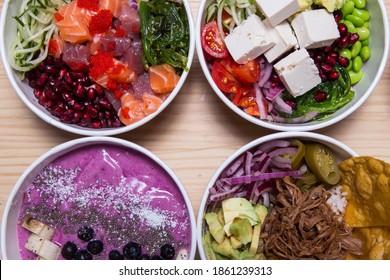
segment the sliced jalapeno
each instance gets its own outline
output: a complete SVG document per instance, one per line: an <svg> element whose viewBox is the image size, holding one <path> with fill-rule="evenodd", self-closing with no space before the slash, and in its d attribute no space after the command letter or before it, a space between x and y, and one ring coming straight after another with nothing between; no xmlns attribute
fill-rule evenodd
<svg viewBox="0 0 390 280"><path fill-rule="evenodd" d="M297 139L294 139L290 141L292 145L297 146L297 150L295 154L291 157L291 168L295 170L296 169L298 168L301 162L305 155L305 146L302 142Z"/></svg>
<svg viewBox="0 0 390 280"><path fill-rule="evenodd" d="M322 144L318 143L307 143L306 148L305 159L307 164L310 169L317 177L321 181L327 184L333 185L337 184L340 179L340 171L339 171L335 155L329 148Z"/></svg>

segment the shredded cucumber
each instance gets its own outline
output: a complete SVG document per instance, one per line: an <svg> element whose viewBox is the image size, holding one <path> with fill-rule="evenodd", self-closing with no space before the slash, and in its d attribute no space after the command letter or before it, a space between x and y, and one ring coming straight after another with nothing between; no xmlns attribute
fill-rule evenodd
<svg viewBox="0 0 390 280"><path fill-rule="evenodd" d="M209 22L216 19L221 36L224 37L224 28L231 33L235 26L239 25L246 19L251 15L256 13L257 9L254 0L218 0L215 2L210 4L207 9L206 22ZM227 22L223 21L222 17L224 11L233 17Z"/></svg>
<svg viewBox="0 0 390 280"><path fill-rule="evenodd" d="M14 69L23 73L29 71L35 67L47 57L48 51L48 43L56 29L53 19L55 14L60 7L70 1L68 0L23 0L18 2L19 12L14 18L17 22L17 32L15 40L10 46L9 57L10 64Z"/></svg>

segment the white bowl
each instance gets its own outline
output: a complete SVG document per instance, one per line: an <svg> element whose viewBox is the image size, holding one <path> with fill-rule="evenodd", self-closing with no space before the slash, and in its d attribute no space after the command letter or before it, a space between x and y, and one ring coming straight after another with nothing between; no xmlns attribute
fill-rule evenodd
<svg viewBox="0 0 390 280"><path fill-rule="evenodd" d="M205 222L204 217L209 196L209 190L213 187L223 171L227 168L245 152L264 143L279 140L296 139L321 143L323 144L332 150L340 161L342 161L353 156L357 156L357 153L344 144L333 138L323 135L311 132L280 132L272 134L254 140L240 148L227 158L224 162L215 172L208 184L201 201L197 218L197 238L199 254L201 259L206 260L207 258L205 253L205 249L203 245L203 238L205 226Z"/></svg>
<svg viewBox="0 0 390 280"><path fill-rule="evenodd" d="M99 136L116 135L130 131L150 121L165 109L172 101L179 92L183 85L187 77L191 67L195 50L195 37L194 24L190 5L188 1L183 1L185 7L189 25L190 37L188 59L187 65L188 71L183 71L179 81L175 88L170 94L168 98L164 101L157 111L130 125L117 128L103 128L99 129L85 128L80 126L63 123L53 116L43 107L39 104L33 93L33 89L25 82L21 81L16 71L9 65L9 46L15 37L17 22L12 17L17 14L17 3L20 1L10 0L5 0L2 7L0 23L0 49L5 71L9 79L12 86L19 97L27 106L31 110L39 117L48 123L56 127L66 131L81 135L92 136Z"/></svg>
<svg viewBox="0 0 390 280"><path fill-rule="evenodd" d="M18 216L22 201L23 196L27 187L34 179L42 169L52 162L60 157L77 149L88 147L92 145L108 145L121 148L127 150L130 154L133 152L142 156L153 164L160 172L165 174L172 179L173 184L177 186L185 204L183 207L187 208L188 212L188 218L191 228L188 232L190 236L189 243L190 250L187 255L189 259L194 259L196 251L196 222L194 212L189 198L184 187L181 183L179 179L175 174L165 163L152 153L146 149L138 145L121 139L109 137L97 137L87 137L81 138L64 143L53 148L38 158L34 163L29 166L16 183L9 197L5 207L1 227L1 251L3 259L20 259L17 231Z"/></svg>
<svg viewBox="0 0 390 280"><path fill-rule="evenodd" d="M270 129L281 131L310 131L320 129L331 125L340 121L348 116L358 109L370 95L378 83L385 68L389 50L389 27L386 12L386 8L382 0L374 1L367 1L367 8L371 14L370 25L369 29L371 34L370 41L371 56L368 62L363 67L364 75L361 81L352 88L355 92L355 96L351 102L331 115L324 120L297 124L288 124L272 122L253 117L247 114L238 107L233 104L218 87L214 82L202 49L201 42L201 30L205 23L206 9L212 0L201 0L199 7L196 22L196 41L197 53L203 72L212 88L223 102L232 110L241 117L257 125Z"/></svg>

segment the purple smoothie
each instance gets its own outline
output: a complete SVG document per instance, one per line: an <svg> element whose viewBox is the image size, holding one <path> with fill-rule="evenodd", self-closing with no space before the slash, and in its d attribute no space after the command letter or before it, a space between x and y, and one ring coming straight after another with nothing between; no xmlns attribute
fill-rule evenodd
<svg viewBox="0 0 390 280"><path fill-rule="evenodd" d="M26 189L19 213L19 221L27 214L56 229L52 241L61 247L68 241L72 241L81 249L87 249L87 243L77 238L77 231L84 226L92 227L95 232L95 239L103 240L104 248L102 253L94 255L94 259L108 259L109 252L114 249L121 251L124 245L130 241L139 243L142 247L142 252L151 256L159 254L161 245L172 244L176 252L185 248L189 253L191 244L191 225L188 210L183 197L176 183L162 167L141 153L132 149L108 144L98 144L77 149L60 157L44 168ZM21 259L36 259L36 255L24 248L30 232L18 225L18 234Z"/></svg>

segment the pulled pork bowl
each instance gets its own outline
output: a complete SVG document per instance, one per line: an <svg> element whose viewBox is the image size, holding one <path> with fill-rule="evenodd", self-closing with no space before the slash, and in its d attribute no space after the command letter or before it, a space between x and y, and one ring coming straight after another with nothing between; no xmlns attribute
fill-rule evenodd
<svg viewBox="0 0 390 280"><path fill-rule="evenodd" d="M308 260L343 259L363 255L364 242L352 235L353 228L348 225L344 219L345 209L348 203L347 194L341 186L341 172L338 164L358 155L346 145L334 139L323 135L307 132L283 132L266 136L253 141L239 149L222 164L211 179L202 199L197 221L199 254L202 259L304 259Z"/></svg>

